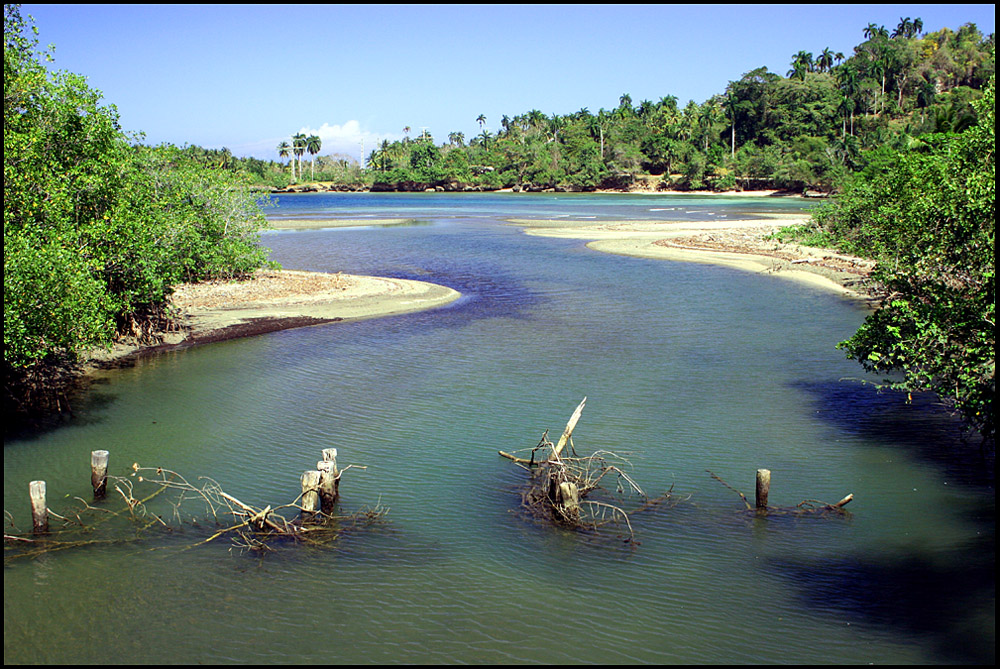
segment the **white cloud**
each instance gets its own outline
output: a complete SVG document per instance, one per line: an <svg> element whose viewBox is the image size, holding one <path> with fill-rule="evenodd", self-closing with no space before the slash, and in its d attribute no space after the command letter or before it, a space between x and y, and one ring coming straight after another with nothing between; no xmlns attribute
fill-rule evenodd
<svg viewBox="0 0 1000 669"><path fill-rule="evenodd" d="M325 123L317 129L306 126L301 127L298 131L307 136L318 135L323 143L319 155L344 154L357 160L361 159L362 141L365 155L370 155L373 149L383 140L395 141L401 138L403 134L378 134L362 129L360 122L356 120L350 120L341 125ZM252 156L266 160L287 160L279 158L276 148L281 141L291 142L292 133L286 136L268 138L231 147L235 156Z"/></svg>
<svg viewBox="0 0 1000 669"><path fill-rule="evenodd" d="M322 142L321 155L345 154L360 161L363 144L365 154L370 154L378 142L386 136L378 136L362 129L359 120L350 120L342 125L324 123L319 129L303 127L298 131L308 136L313 135L319 136Z"/></svg>

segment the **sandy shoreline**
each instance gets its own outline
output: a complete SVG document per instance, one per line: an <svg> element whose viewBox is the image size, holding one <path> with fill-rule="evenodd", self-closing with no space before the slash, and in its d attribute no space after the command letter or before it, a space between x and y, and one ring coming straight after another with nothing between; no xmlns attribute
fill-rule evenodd
<svg viewBox="0 0 1000 669"><path fill-rule="evenodd" d="M290 230L336 228L368 226L381 227L404 226L419 224L415 219L398 218L380 219L269 219L269 230Z"/></svg>
<svg viewBox="0 0 1000 669"><path fill-rule="evenodd" d="M304 326L335 322L359 320L408 313L444 306L458 299L461 294L448 287L426 282L392 278L284 270L259 272L252 280L240 282L214 282L181 285L170 298L170 307L175 313L175 330L159 334L161 342L148 347L125 341L114 346L111 351L94 351L89 355L88 368L98 368L126 364L136 358L213 342Z"/></svg>

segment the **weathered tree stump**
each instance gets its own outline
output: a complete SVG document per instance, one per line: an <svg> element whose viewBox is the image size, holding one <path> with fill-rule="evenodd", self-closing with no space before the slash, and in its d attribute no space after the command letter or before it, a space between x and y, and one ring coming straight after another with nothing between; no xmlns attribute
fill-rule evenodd
<svg viewBox="0 0 1000 669"><path fill-rule="evenodd" d="M318 487L321 509L325 513L331 513L335 504L339 498L339 472L336 468L335 462L327 461L321 461L317 463L317 469L320 473L320 477Z"/></svg>
<svg viewBox="0 0 1000 669"><path fill-rule="evenodd" d="M95 499L105 498L107 485L107 477L109 458L109 452L106 450L96 450L91 452L91 480Z"/></svg>
<svg viewBox="0 0 1000 669"><path fill-rule="evenodd" d="M566 519L574 522L579 520L580 511L579 490L577 484L571 481L564 481L559 484L557 499L557 507L559 511Z"/></svg>
<svg viewBox="0 0 1000 669"><path fill-rule="evenodd" d="M771 472L767 469L758 469L756 473L756 508L759 510L766 510L768 506L768 500Z"/></svg>
<svg viewBox="0 0 1000 669"><path fill-rule="evenodd" d="M334 504L339 500L339 483L341 473L338 469L336 460L338 453L336 448L322 449L322 461L317 463L317 468L321 473L319 488L319 493L323 512L327 513L332 511Z"/></svg>
<svg viewBox="0 0 1000 669"><path fill-rule="evenodd" d="M320 498L318 490L321 476L321 472L317 470L308 470L301 475L301 487L302 491L301 500L301 506L304 514L310 515L315 513L320 510Z"/></svg>
<svg viewBox="0 0 1000 669"><path fill-rule="evenodd" d="M32 512L33 526L33 531L37 534L47 533L48 529L48 513L46 501L46 482L41 480L38 480L29 482L29 493Z"/></svg>

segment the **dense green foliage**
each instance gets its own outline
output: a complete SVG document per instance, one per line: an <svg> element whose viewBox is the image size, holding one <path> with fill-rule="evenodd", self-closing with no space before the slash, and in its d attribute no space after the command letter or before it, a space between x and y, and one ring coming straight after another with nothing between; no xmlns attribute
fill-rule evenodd
<svg viewBox="0 0 1000 669"><path fill-rule="evenodd" d="M446 143L436 144L428 133L395 141L385 140L366 157L367 175L350 174L353 184L448 185L450 181L485 189L508 187L531 189L558 188L573 190L628 186L640 177L662 188L701 189L770 188L834 190L839 182L868 163L868 151L881 147L904 148L911 138L930 132L960 131L976 121L971 103L994 72L994 37L982 35L973 24L921 35L922 21L904 18L893 32L872 24L862 31L864 39L849 57L825 49L817 56L802 50L794 55L786 77L759 67L730 82L724 91L699 104L692 100L682 107L674 95L634 104L629 94L621 95L616 108L547 115L538 110L501 118L498 130L488 130L485 116L477 118L481 132L469 139L457 131L448 134ZM284 171L296 180L294 163Z"/></svg>
<svg viewBox="0 0 1000 669"><path fill-rule="evenodd" d="M995 83L991 79L981 100L974 102L979 122L962 134L928 134L904 150L882 150L839 196L815 213L812 225L826 243L879 261L872 278L883 302L852 338L840 345L871 372L903 371L887 384L906 391L932 391L956 408L966 420L990 441L995 435L993 400L995 392Z"/></svg>
<svg viewBox="0 0 1000 669"><path fill-rule="evenodd" d="M167 297L179 282L245 275L265 263L265 250L258 245L258 232L266 223L246 180L227 170L210 169L172 146L145 147L121 132L115 107L102 105L100 93L89 88L82 76L64 73L50 74L42 63L33 38L17 7L5 5L4 105L4 337L5 410L18 405L56 368L63 368L85 347L109 343L119 333L131 331L162 311Z"/></svg>

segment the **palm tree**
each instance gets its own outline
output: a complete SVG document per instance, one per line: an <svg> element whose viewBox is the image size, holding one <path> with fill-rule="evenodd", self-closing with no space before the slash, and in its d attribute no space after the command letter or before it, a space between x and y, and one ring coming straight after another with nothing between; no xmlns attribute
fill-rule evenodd
<svg viewBox="0 0 1000 669"><path fill-rule="evenodd" d="M291 147L287 141L283 141L276 147L280 158L284 158L288 157L291 151ZM290 160L291 178L293 182L295 180L294 169L294 163Z"/></svg>
<svg viewBox="0 0 1000 669"><path fill-rule="evenodd" d="M698 109L697 124L699 133L702 137L703 143L703 150L707 153L710 139L714 134L714 128L725 119L724 114L719 96L715 96L709 100L702 106Z"/></svg>
<svg viewBox="0 0 1000 669"><path fill-rule="evenodd" d="M903 18L901 17L898 25L892 34L892 38L901 37L911 37L913 33L913 24L910 17Z"/></svg>
<svg viewBox="0 0 1000 669"><path fill-rule="evenodd" d="M789 77L796 77L803 81L807 72L812 72L814 68L814 63L812 53L801 50L793 57L792 68L787 75Z"/></svg>
<svg viewBox="0 0 1000 669"><path fill-rule="evenodd" d="M738 100L731 83L727 91L726 102L726 108L729 112L730 116L731 136L731 159L735 159L735 139L736 113L738 104Z"/></svg>
<svg viewBox="0 0 1000 669"><path fill-rule="evenodd" d="M386 171L390 157L390 145L387 138L382 141L380 146L381 168L383 172Z"/></svg>
<svg viewBox="0 0 1000 669"><path fill-rule="evenodd" d="M633 115L634 111L632 107L632 100L630 94L624 93L620 98L620 102L617 111L619 117L622 118Z"/></svg>
<svg viewBox="0 0 1000 669"><path fill-rule="evenodd" d="M837 70L837 80L840 91L843 93L846 103L844 109L845 113L849 113L850 117L850 133L853 137L854 121L854 112L857 106L857 98L861 90L860 79L860 74L853 61L849 61Z"/></svg>
<svg viewBox="0 0 1000 669"><path fill-rule="evenodd" d="M452 146L461 147L464 145L464 133L458 132L451 132L448 136L449 142Z"/></svg>
<svg viewBox="0 0 1000 669"><path fill-rule="evenodd" d="M305 148L312 157L311 162L311 179L314 179L314 173L315 155L318 154L321 148L322 144L321 138L315 135L311 135L306 138L306 143Z"/></svg>
<svg viewBox="0 0 1000 669"><path fill-rule="evenodd" d="M544 113L537 109L532 109L527 115L529 126L537 128L541 127L547 123L547 118Z"/></svg>
<svg viewBox="0 0 1000 669"><path fill-rule="evenodd" d="M505 136L510 134L511 123L511 119L507 115L503 115L501 119L501 126L503 130Z"/></svg>
<svg viewBox="0 0 1000 669"><path fill-rule="evenodd" d="M826 46L816 60L816 66L820 72L828 71L832 68L834 57L833 52Z"/></svg>
<svg viewBox="0 0 1000 669"><path fill-rule="evenodd" d="M302 132L295 134L292 138L292 151L298 162L298 175L297 179L301 177L301 156L305 153L306 141L306 137Z"/></svg>
<svg viewBox="0 0 1000 669"><path fill-rule="evenodd" d="M648 123L651 119L655 106L650 100L642 100L639 104L637 111L639 117L644 121Z"/></svg>
<svg viewBox="0 0 1000 669"><path fill-rule="evenodd" d="M481 114L477 117L476 122L480 125L481 131L486 121L486 119L485 115Z"/></svg>

